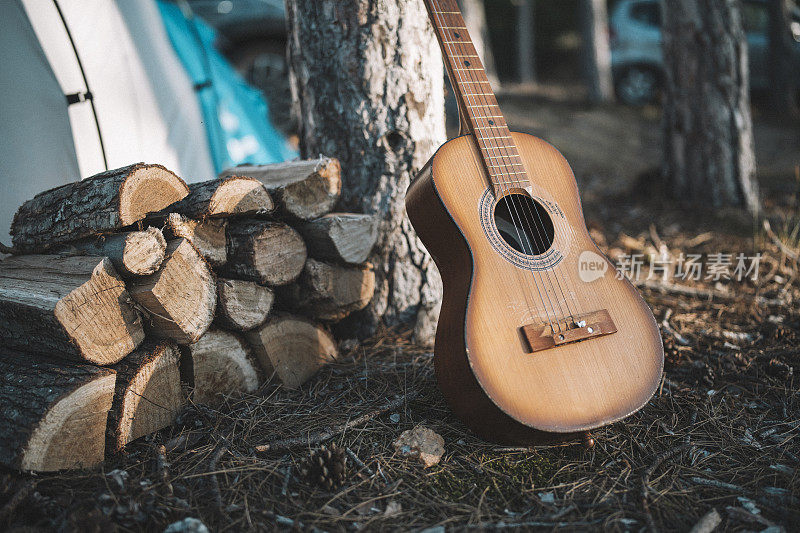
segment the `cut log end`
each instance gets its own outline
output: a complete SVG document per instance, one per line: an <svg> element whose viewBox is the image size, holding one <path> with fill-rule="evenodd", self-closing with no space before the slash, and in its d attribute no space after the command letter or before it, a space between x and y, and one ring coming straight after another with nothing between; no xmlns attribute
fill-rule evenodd
<svg viewBox="0 0 800 533"><path fill-rule="evenodd" d="M272 308L274 301L274 292L268 288L249 281L229 279L219 279L217 283L218 293L218 298L216 322L221 328L244 332L256 328L265 322Z"/></svg>
<svg viewBox="0 0 800 533"><path fill-rule="evenodd" d="M161 231L156 228L149 228L144 231L132 232L126 235L121 262L127 275L134 276L143 276L155 273L163 262L166 246L166 241Z"/></svg>
<svg viewBox="0 0 800 533"><path fill-rule="evenodd" d="M264 215L273 211L275 206L270 194L261 182L253 178L236 176L223 180L212 196L208 208L208 216L213 217L255 215Z"/></svg>
<svg viewBox="0 0 800 533"><path fill-rule="evenodd" d="M226 262L227 258L226 251L226 232L227 220L197 220L188 218L176 213L172 213L167 216L166 227L171 235L175 238L184 238L191 242L209 264L216 268L222 267Z"/></svg>
<svg viewBox="0 0 800 533"><path fill-rule="evenodd" d="M255 391L259 385L259 372L250 357L246 346L241 339L234 334L220 330L211 329L196 343L190 346L194 375L193 400L197 403L212 405L219 402L223 396L238 393L247 393Z"/></svg>
<svg viewBox="0 0 800 533"><path fill-rule="evenodd" d="M229 263L226 270L232 277L245 279L267 285L278 286L292 283L301 273L307 257L306 246L301 236L289 226L281 223L249 221L230 225L228 229Z"/></svg>
<svg viewBox="0 0 800 533"><path fill-rule="evenodd" d="M327 331L307 320L290 316L280 316L270 320L260 328L246 334L246 339L267 374L275 373L286 388L297 388L308 380L321 368L338 357L338 352L334 340Z"/></svg>
<svg viewBox="0 0 800 533"><path fill-rule="evenodd" d="M170 343L144 345L115 367L117 371L117 380L113 406L109 420L108 434L110 451L117 451L133 440L152 433L170 425L185 402L180 382L179 359L178 349Z"/></svg>
<svg viewBox="0 0 800 533"><path fill-rule="evenodd" d="M29 471L46 472L77 468L91 468L101 464L104 458L106 423L114 392L116 375L112 370L84 365L65 366L47 358L34 358L5 350L0 353L0 432L4 436L0 441L0 462L9 467Z"/></svg>
<svg viewBox="0 0 800 533"><path fill-rule="evenodd" d="M145 339L140 316L130 304L130 298L122 281L107 258L92 256L16 256L0 262L0 338L6 346L83 361L104 365L116 363L136 348Z"/></svg>
<svg viewBox="0 0 800 533"><path fill-rule="evenodd" d="M189 189L185 182L174 173L159 165L143 165L137 165L122 184L119 194L119 213L121 225L126 226L143 219L150 213L157 212L182 199L189 193Z"/></svg>
<svg viewBox="0 0 800 533"><path fill-rule="evenodd" d="M208 266L188 240L184 239L169 241L164 262L160 270L152 275L135 280L128 285L131 296L149 312L153 334L158 337L172 339L181 344L190 344L197 341L209 327L213 319L216 302L216 285L214 277Z"/></svg>

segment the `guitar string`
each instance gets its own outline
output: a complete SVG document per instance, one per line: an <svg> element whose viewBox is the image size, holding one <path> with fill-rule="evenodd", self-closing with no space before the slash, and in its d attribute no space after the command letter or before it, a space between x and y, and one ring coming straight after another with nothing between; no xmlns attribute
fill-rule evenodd
<svg viewBox="0 0 800 533"><path fill-rule="evenodd" d="M432 5L432 11L436 21L439 25L442 32L441 40L446 52L450 53L450 58L446 57L450 62L451 70L456 78L456 82L461 82L461 75L454 64L454 58L453 47L449 46L446 31L445 29L446 25L443 12L435 7L439 6ZM539 286L539 282L534 273L533 280L540 300L544 309L551 330L555 335L555 328L553 324L553 320L550 315L551 311L547 307L547 303L542 296L542 291ZM513 223L520 243L524 242L520 233L520 229L516 222ZM518 279L520 279L520 274L519 270L515 269L515 273ZM462 96L468 100L469 95L462 91ZM544 291L549 301L549 296L545 287ZM530 306L528 301L529 312L534 313ZM514 215L509 212L513 222ZM522 278L522 284L525 284L523 276ZM465 114L469 117L469 110ZM553 308L553 313L555 316L555 309ZM552 301L549 306L552 308ZM517 211L517 219L519 215ZM525 296L527 302L527 294ZM544 285L543 280L541 285ZM557 325L559 323L556 319ZM477 147L480 149L480 145ZM560 332L560 324L559 329Z"/></svg>
<svg viewBox="0 0 800 533"><path fill-rule="evenodd" d="M492 130L499 130L496 135L481 139L485 145L485 150L493 150L499 152L499 156L489 156L487 157L500 159L503 164L499 167L505 169L509 176L516 176L520 174L511 170L514 166L519 166L523 172L525 169L521 162L521 158L516 150L512 149L517 147L513 143L511 147L503 145L497 141L493 143L489 142L492 137L497 138L501 137L500 133L506 133L503 129L504 125L494 125L490 124L485 127L478 127L479 123L472 129L479 130L487 129ZM530 205L515 198L517 194L509 193L511 188L506 186L505 180L501 181L504 196L505 195L509 197L509 201L512 205L518 217L522 222L526 222L528 230L535 228L539 239L543 242L547 242L547 231L543 220L537 209L536 218ZM575 312L569 307L569 300L565 293L559 276L559 272L554 269L543 268L544 270L560 312L562 319L568 317L575 321ZM493 104L490 100L486 98L486 93L471 94L465 89L462 93L465 98L469 99L470 95L479 99L480 95L484 96L483 101L478 103L487 111L493 108L499 109L496 103ZM476 84L488 84L486 80L481 80L478 71L482 66L478 59L475 69L466 69L466 72L476 72L476 75L466 74L470 79L467 83ZM530 255L535 255L528 233L523 225L522 231L525 237ZM461 46L466 48L466 52L470 52L469 47L470 42L458 41L450 41L457 46ZM527 218L518 215L521 210L524 213L527 208ZM573 301L577 306L577 302L573 292L568 291L572 297ZM457 71L464 70L454 66L453 69L456 70L456 76L460 77ZM560 301L556 294L556 285L561 295ZM486 116L482 117L474 117L475 121L482 119L486 120ZM468 54L453 54L465 58ZM559 331L561 331L561 321L557 322ZM442 30L447 30L446 24L442 24ZM458 15L454 7L451 14ZM546 288L545 291L549 300L550 295ZM522 182L519 179L513 178L514 182ZM497 177L491 172L489 172L490 177ZM449 41L445 32L445 37L444 41ZM471 65L465 62L465 66L469 67ZM498 110L498 118L502 116ZM475 139L480 139L477 134ZM437 19L444 21L442 17ZM494 164L489 168L495 168ZM550 306L552 307L552 302L550 299ZM520 241L524 248L521 237ZM555 277L555 284L552 282ZM562 278L564 273L560 273ZM516 158L518 162L513 161ZM535 222L538 218L538 224ZM566 312L563 310L566 306ZM551 278L551 270L553 270ZM507 131L507 124L505 128ZM566 279L564 283L566 286Z"/></svg>
<svg viewBox="0 0 800 533"><path fill-rule="evenodd" d="M567 286L567 292L570 296L576 309L580 308L575 295L575 290L570 290L570 285L567 281L563 272L557 269L555 264L552 270L560 293L568 312L568 316L575 322L576 313L569 307L569 299L565 293L564 286ZM517 166L525 175L531 185L530 178L524 165L515 143L512 142L510 146L501 145L501 143L496 142L497 147L490 147L489 149L501 151L501 156L509 158L509 163L512 167ZM488 86L489 93L480 92L479 94L484 95L483 104L487 109L493 107L498 110L497 116L505 121L496 102L493 103L487 96L492 95L490 86L487 79L480 79L480 73L476 71L475 81L470 83L475 83ZM542 242L546 242L547 231L540 212L536 210L536 218L539 224L535 224L537 233ZM520 209L527 212L529 227L531 227L530 222L534 220L534 212L530 203L518 201L512 193L510 200L521 205ZM485 127L492 130L502 129L504 127L510 133L507 124L501 125L495 125L489 124ZM472 44L471 41L455 43L458 45L467 47L469 53L468 47ZM574 228L569 224L569 234L574 238L575 236ZM557 300L558 303L563 315L563 308L560 307L561 302ZM478 58L478 67L482 67ZM515 171L512 175L519 175ZM548 280L550 280L552 288L552 282L548 275ZM479 117L485 120L487 117ZM514 178L514 181L521 181ZM455 7L452 11L456 12Z"/></svg>

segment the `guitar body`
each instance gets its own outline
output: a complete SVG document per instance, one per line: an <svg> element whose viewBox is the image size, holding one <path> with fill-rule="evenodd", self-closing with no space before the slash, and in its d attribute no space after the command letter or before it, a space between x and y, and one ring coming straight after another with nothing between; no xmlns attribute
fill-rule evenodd
<svg viewBox="0 0 800 533"><path fill-rule="evenodd" d="M435 346L435 365L438 384L455 413L478 435L490 441L523 444L554 440L619 420L641 408L656 390L663 370L663 350L660 334L650 309L627 279L619 279L613 265L600 253L586 229L575 179L567 162L557 150L539 138L515 132L512 137L531 184L508 192L535 200L536 214L550 231L536 254L525 254L514 248L511 235L503 234L501 204L490 186L474 136L464 135L444 144L410 186L406 198L407 212L415 229L435 260L443 279L444 293ZM573 317L600 312L604 318L588 324ZM574 328L563 335L582 335L573 342L558 339L561 326Z"/></svg>

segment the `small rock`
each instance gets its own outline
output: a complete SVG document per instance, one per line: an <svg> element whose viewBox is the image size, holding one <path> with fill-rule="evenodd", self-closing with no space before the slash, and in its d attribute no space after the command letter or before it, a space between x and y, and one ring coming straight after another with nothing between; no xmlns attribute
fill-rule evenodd
<svg viewBox="0 0 800 533"><path fill-rule="evenodd" d="M115 482L119 490L123 490L127 481L129 477L128 472L120 469L116 469L107 473L106 476Z"/></svg>
<svg viewBox="0 0 800 533"><path fill-rule="evenodd" d="M402 456L419 458L423 465L427 468L438 464L444 452L444 440L440 435L433 431L422 426L418 426L413 429L403 432L400 436L394 443L395 450Z"/></svg>
<svg viewBox="0 0 800 533"><path fill-rule="evenodd" d="M195 518L190 517L171 524L164 530L164 533L209 533L207 526L201 521Z"/></svg>
<svg viewBox="0 0 800 533"><path fill-rule="evenodd" d="M389 418L390 418L391 422L395 423L399 423L400 419L400 415L396 413L392 414Z"/></svg>
<svg viewBox="0 0 800 533"><path fill-rule="evenodd" d="M555 502L555 496L553 492L541 492L543 493L538 493L538 496L541 502L544 503L551 504Z"/></svg>
<svg viewBox="0 0 800 533"><path fill-rule="evenodd" d="M393 500L388 503L384 512L384 516L392 516L401 512L403 506L398 502Z"/></svg>

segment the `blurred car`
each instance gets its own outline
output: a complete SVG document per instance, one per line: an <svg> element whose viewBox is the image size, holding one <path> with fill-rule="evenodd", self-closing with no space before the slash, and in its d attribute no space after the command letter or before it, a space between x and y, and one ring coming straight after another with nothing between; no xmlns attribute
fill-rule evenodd
<svg viewBox="0 0 800 533"><path fill-rule="evenodd" d="M641 105L655 101L662 86L664 71L662 48L660 4L658 0L620 0L613 9L610 19L610 30L613 74L616 93L621 102L633 105ZM745 0L742 4L742 13L749 49L750 81L752 89L765 91L769 86L768 59L769 39L768 34L770 22L768 0ZM791 28L796 44L794 57L795 71L800 72L800 8L792 12Z"/></svg>

